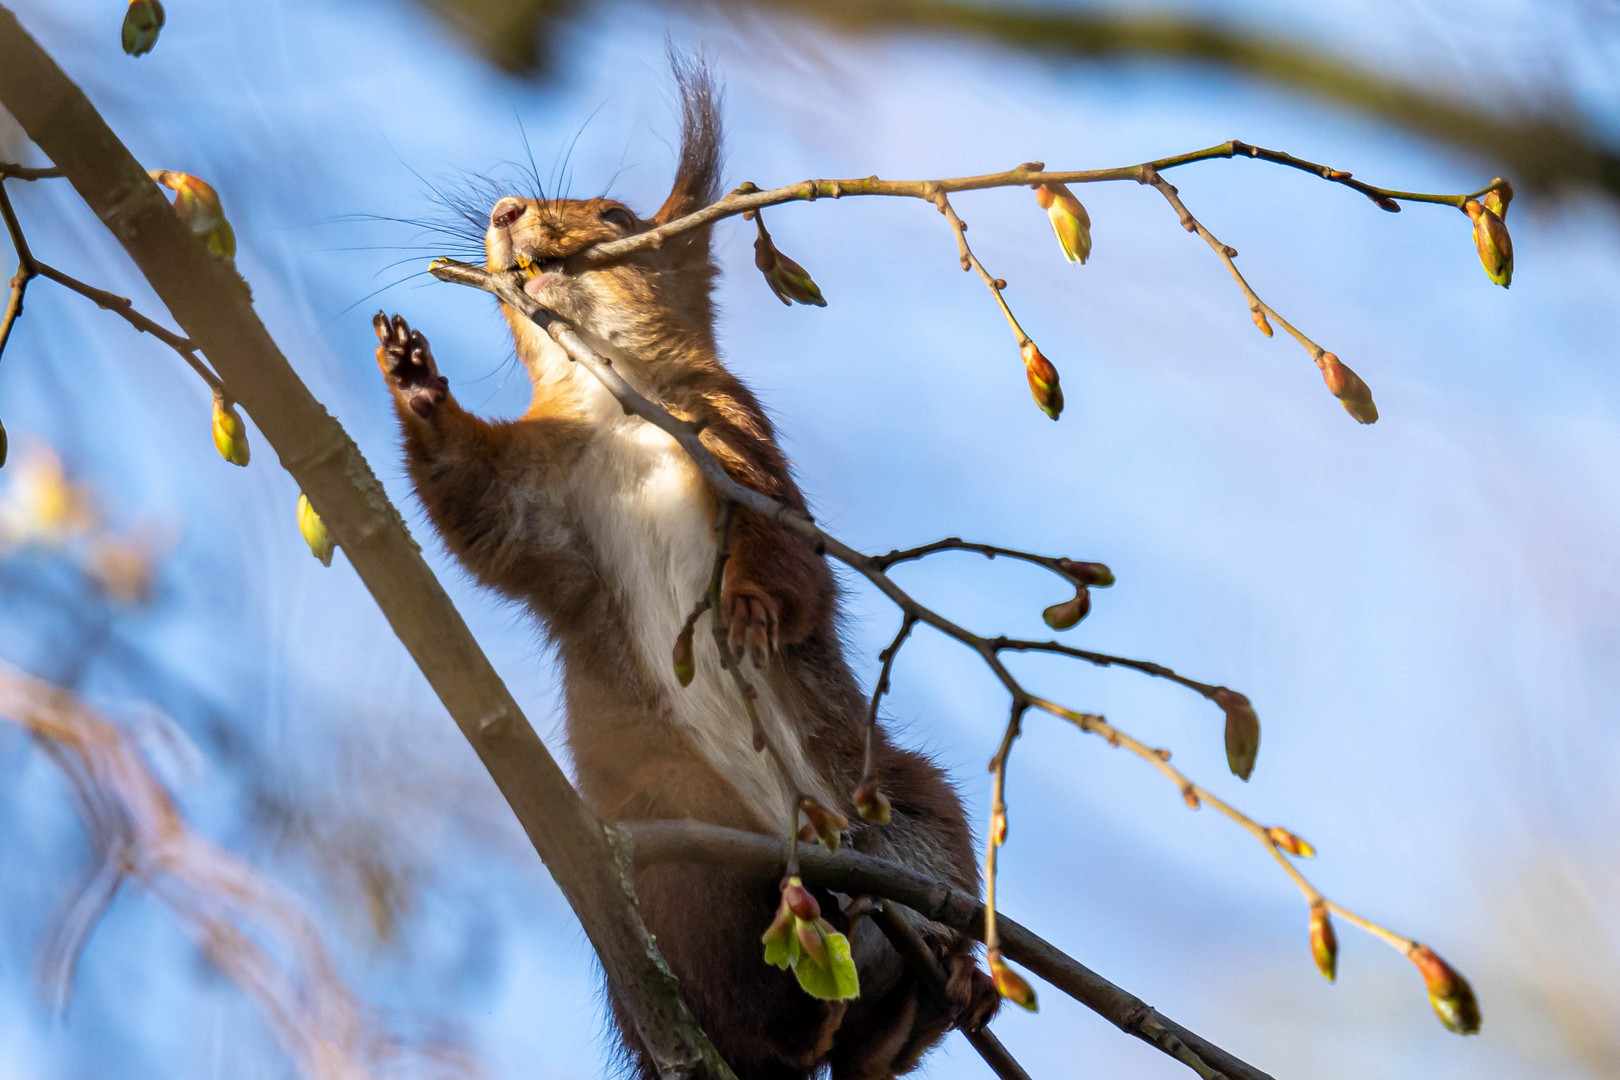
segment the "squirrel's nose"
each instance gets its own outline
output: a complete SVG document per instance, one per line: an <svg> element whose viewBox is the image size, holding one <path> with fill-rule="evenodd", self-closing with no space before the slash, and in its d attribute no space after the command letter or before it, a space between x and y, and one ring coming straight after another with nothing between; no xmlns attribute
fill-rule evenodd
<svg viewBox="0 0 1620 1080"><path fill-rule="evenodd" d="M515 223L523 214L526 208L525 201L517 197L505 197L498 201L491 213L491 224L496 227L507 227Z"/></svg>

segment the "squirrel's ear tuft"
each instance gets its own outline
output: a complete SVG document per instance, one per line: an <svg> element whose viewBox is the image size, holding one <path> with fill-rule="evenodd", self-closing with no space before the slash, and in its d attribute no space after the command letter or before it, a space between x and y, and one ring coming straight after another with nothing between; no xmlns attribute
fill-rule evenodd
<svg viewBox="0 0 1620 1080"><path fill-rule="evenodd" d="M679 162L671 191L654 217L662 225L718 199L720 192L721 150L720 92L706 63L701 57L684 57L670 48L670 63L681 101L682 125Z"/></svg>

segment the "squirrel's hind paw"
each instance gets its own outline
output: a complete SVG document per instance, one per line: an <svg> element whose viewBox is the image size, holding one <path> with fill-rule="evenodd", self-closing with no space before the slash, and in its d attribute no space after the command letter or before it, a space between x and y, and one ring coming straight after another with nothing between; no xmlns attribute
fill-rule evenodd
<svg viewBox="0 0 1620 1080"><path fill-rule="evenodd" d="M727 629L729 644L735 658L740 661L746 656L751 657L756 667L762 667L777 651L780 620L778 604L766 591L749 581L735 579L729 575L721 596L721 613Z"/></svg>
<svg viewBox="0 0 1620 1080"><path fill-rule="evenodd" d="M376 352L377 363L389 385L400 399L416 416L428 418L448 396L448 380L438 372L427 339L418 331L411 329L403 317L396 314L391 319L380 311L372 321L379 343Z"/></svg>

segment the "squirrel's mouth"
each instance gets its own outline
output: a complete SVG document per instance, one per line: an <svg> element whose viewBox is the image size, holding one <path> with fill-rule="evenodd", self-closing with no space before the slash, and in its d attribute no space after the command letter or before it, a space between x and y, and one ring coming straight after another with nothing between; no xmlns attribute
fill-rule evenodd
<svg viewBox="0 0 1620 1080"><path fill-rule="evenodd" d="M560 272L564 269L565 260L560 257L552 257L536 259L524 253L517 253L515 257L515 269L519 270L526 279L534 279L543 274Z"/></svg>

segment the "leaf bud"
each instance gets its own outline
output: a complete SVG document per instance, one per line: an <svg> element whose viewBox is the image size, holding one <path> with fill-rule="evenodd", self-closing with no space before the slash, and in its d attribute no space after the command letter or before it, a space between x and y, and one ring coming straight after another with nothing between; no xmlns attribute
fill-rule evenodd
<svg viewBox="0 0 1620 1080"><path fill-rule="evenodd" d="M1098 562L1077 561L1064 558L1058 560L1059 569L1079 585L1091 587L1108 587L1114 584L1116 579L1110 568L1105 564Z"/></svg>
<svg viewBox="0 0 1620 1080"><path fill-rule="evenodd" d="M153 170L149 174L153 180L175 192L174 208L180 218L194 234L203 240L210 253L218 257L228 259L234 258L236 243L233 229L224 214L218 194L210 184L190 174L166 170Z"/></svg>
<svg viewBox="0 0 1620 1080"><path fill-rule="evenodd" d="M1316 852L1313 846L1292 832L1279 826L1272 826L1267 831L1268 838L1280 849L1293 856L1304 858L1313 858Z"/></svg>
<svg viewBox="0 0 1620 1080"><path fill-rule="evenodd" d="M1378 411L1369 387L1354 371L1344 364L1332 352L1325 352L1317 362L1330 392L1338 399L1349 414L1361 424L1372 424L1378 420Z"/></svg>
<svg viewBox="0 0 1620 1080"><path fill-rule="evenodd" d="M786 879L782 887L782 899L784 907L799 919L812 920L819 918L821 911L819 904L815 898L804 886L800 877L794 876Z"/></svg>
<svg viewBox="0 0 1620 1080"><path fill-rule="evenodd" d="M1226 720L1224 736L1230 772L1247 782L1253 770L1260 742L1260 726L1257 715L1248 698L1243 694L1224 687L1215 689L1212 699L1225 713Z"/></svg>
<svg viewBox="0 0 1620 1080"><path fill-rule="evenodd" d="M848 828L848 819L841 814L810 798L805 798L802 804L802 809L817 840L830 852L837 852L842 831Z"/></svg>
<svg viewBox="0 0 1620 1080"><path fill-rule="evenodd" d="M991 950L988 955L989 966L993 983L998 992L1006 999L1032 1012L1039 1011L1035 993L1030 983L1009 966L1002 957L999 950Z"/></svg>
<svg viewBox="0 0 1620 1080"><path fill-rule="evenodd" d="M1481 1014L1477 1000L1468 981L1426 945L1415 943L1406 955L1418 968L1425 981L1431 1003L1444 1026L1453 1032L1464 1035L1478 1033L1481 1023Z"/></svg>
<svg viewBox="0 0 1620 1080"><path fill-rule="evenodd" d="M1513 268L1513 251L1511 238L1504 221L1497 213L1474 200L1468 200L1463 208L1473 223L1473 237L1482 265L1491 281L1505 288L1510 286Z"/></svg>
<svg viewBox="0 0 1620 1080"><path fill-rule="evenodd" d="M885 825L891 823L892 809L890 801L881 789L875 779L863 779L854 791L853 798L859 817L872 824Z"/></svg>
<svg viewBox="0 0 1620 1080"><path fill-rule="evenodd" d="M121 34L123 51L134 58L144 55L153 49L165 22L165 12L159 0L130 0L122 23Z"/></svg>
<svg viewBox="0 0 1620 1080"><path fill-rule="evenodd" d="M232 464L245 467L249 463L250 451L244 424L234 405L222 393L216 392L213 397L212 428L213 441L217 451L224 460Z"/></svg>
<svg viewBox="0 0 1620 1080"><path fill-rule="evenodd" d="M1058 419L1064 406L1063 394L1059 385L1059 376L1055 367L1040 351L1032 340L1026 339L1021 346L1021 355L1026 367L1027 378L1032 395L1037 405L1054 421Z"/></svg>
<svg viewBox="0 0 1620 1080"><path fill-rule="evenodd" d="M314 556L325 566L330 566L335 545L326 527L306 496L300 492L297 507L297 519L300 532Z"/></svg>
<svg viewBox="0 0 1620 1080"><path fill-rule="evenodd" d="M1321 974L1330 982L1335 980L1338 949L1338 941L1325 904L1316 901L1310 907L1310 944L1314 961Z"/></svg>
<svg viewBox="0 0 1620 1080"><path fill-rule="evenodd" d="M1048 218L1065 257L1069 262L1083 264L1088 260L1092 245L1089 214L1081 203L1063 183L1045 183L1034 188L1037 204L1047 211Z"/></svg>
<svg viewBox="0 0 1620 1080"><path fill-rule="evenodd" d="M679 633L673 651L673 667L677 680L682 687L690 686L695 675L694 634L693 622L688 622Z"/></svg>
<svg viewBox="0 0 1620 1080"><path fill-rule="evenodd" d="M794 303L825 307L826 302L816 284L804 268L778 250L764 226L762 218L756 218L758 233L755 243L755 262L773 293L786 305Z"/></svg>
<svg viewBox="0 0 1620 1080"><path fill-rule="evenodd" d="M1490 211L1505 223L1508 207L1514 195L1513 189L1510 183L1499 177L1494 180L1492 189L1486 192L1479 200L1482 208Z"/></svg>
<svg viewBox="0 0 1620 1080"><path fill-rule="evenodd" d="M989 841L992 847L1000 847L1005 844L1008 832L1008 818L1004 807L999 806L993 809L991 820Z"/></svg>
<svg viewBox="0 0 1620 1080"><path fill-rule="evenodd" d="M1053 630L1062 631L1070 629L1084 619L1089 612L1091 605L1089 590L1081 585L1074 598L1050 606L1044 609L1042 615L1044 622Z"/></svg>
<svg viewBox="0 0 1620 1080"><path fill-rule="evenodd" d="M1267 338L1273 337L1273 330L1264 312L1257 307L1251 311L1252 320L1261 333Z"/></svg>
<svg viewBox="0 0 1620 1080"><path fill-rule="evenodd" d="M808 920L800 919L797 924L796 931L801 948L816 964L824 966L828 963L826 936L832 927L822 919Z"/></svg>

